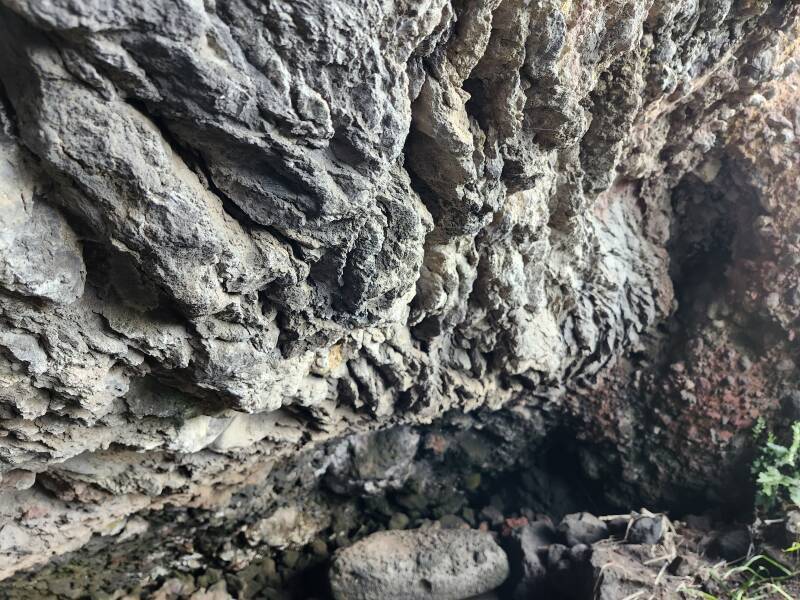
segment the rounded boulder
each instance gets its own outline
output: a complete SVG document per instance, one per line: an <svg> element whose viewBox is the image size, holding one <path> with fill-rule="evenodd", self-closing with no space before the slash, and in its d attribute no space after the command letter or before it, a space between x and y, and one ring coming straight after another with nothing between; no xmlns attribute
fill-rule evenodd
<svg viewBox="0 0 800 600"><path fill-rule="evenodd" d="M416 530L378 532L336 553L332 564L330 574L331 587L335 600L461 600L490 591L500 586L508 576L509 566L507 556L490 534L475 530L453 529L420 529Z"/></svg>

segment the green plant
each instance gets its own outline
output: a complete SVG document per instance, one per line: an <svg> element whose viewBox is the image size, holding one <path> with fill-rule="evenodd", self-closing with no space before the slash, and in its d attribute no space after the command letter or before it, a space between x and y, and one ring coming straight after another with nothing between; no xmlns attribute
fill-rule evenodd
<svg viewBox="0 0 800 600"><path fill-rule="evenodd" d="M764 555L758 555L751 558L741 565L733 567L722 573L712 570L710 575L719 590L715 595L696 588L683 586L677 590L686 596L706 600L773 600L777 599L796 600L796 596L786 589L785 584L797 581L798 573L791 571L776 561Z"/></svg>
<svg viewBox="0 0 800 600"><path fill-rule="evenodd" d="M795 541L790 547L784 550L785 553L789 554L796 553L800 552L800 541Z"/></svg>
<svg viewBox="0 0 800 600"><path fill-rule="evenodd" d="M781 444L774 433L768 430L763 419L759 419L753 431L758 451L751 468L756 485L756 515L762 517L780 514L791 508L800 508L800 420L791 426L791 440L788 446ZM708 571L708 578L702 586L682 586L679 590L686 597L708 600L768 600L779 599L796 600L800 574L766 555L756 555L741 564L721 572L724 562ZM783 551L788 555L800 552L800 541L796 541ZM716 593L709 593L709 589Z"/></svg>
<svg viewBox="0 0 800 600"><path fill-rule="evenodd" d="M788 447L780 444L772 431L767 431L764 421L760 419L753 431L760 444L759 451L752 465L752 472L756 479L757 488L756 499L756 508L759 513L768 514L778 510L782 511L790 504L800 508L800 465L798 460L800 456L800 421L793 423L791 430L791 442Z"/></svg>

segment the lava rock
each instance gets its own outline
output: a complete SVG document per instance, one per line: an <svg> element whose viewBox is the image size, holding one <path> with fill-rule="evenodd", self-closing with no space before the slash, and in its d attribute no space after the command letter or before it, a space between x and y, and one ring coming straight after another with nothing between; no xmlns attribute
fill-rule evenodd
<svg viewBox="0 0 800 600"><path fill-rule="evenodd" d="M325 528L329 524L328 517L321 511L316 511L310 506L302 507L295 505L287 505L276 510L269 516L249 525L245 530L245 537L250 545L254 545L264 542L273 547L281 549L291 546L301 546L310 542L319 531Z"/></svg>
<svg viewBox="0 0 800 600"><path fill-rule="evenodd" d="M479 514L479 517L494 526L500 525L504 521L504 516L502 512L492 505L488 505L482 509Z"/></svg>
<svg viewBox="0 0 800 600"><path fill-rule="evenodd" d="M410 521L409 517L405 513L397 512L392 515L389 522L389 529L397 530L401 529L405 529L409 525Z"/></svg>
<svg viewBox="0 0 800 600"><path fill-rule="evenodd" d="M566 515L559 525L558 530L561 535L568 546L573 546L579 544L585 544L590 545L609 536L608 528L604 522L589 513L583 512Z"/></svg>
<svg viewBox="0 0 800 600"><path fill-rule="evenodd" d="M35 471L50 493L13 493L1 539L0 579L73 548L142 509L163 506L162 490L182 489L170 498L181 508L201 497L222 514L227 494L208 494L210 488L230 490L238 515L304 503L322 484L349 500L398 492L411 522L460 511L458 502L432 502L429 490L408 485L425 478L417 459L463 466L470 491L487 488L510 457L531 472L519 482L546 504L570 513L567 483L531 468L520 442L573 436L575 425L624 415L622 423L567 449L594 478L608 477L613 469L643 474L637 485L650 490L722 485L719 463L733 449L738 422L772 406L763 388L784 389L798 378L791 346L770 341L794 335L796 268L796 147L788 144L789 105L796 104L796 90L761 86L780 69L782 31L794 28L796 6L786 1L628 2L275 1L129 2L4 0L0 9L0 372L1 470ZM728 351L740 324L764 317L774 324L747 345L771 347L771 359L734 373ZM658 436L630 436L642 426L634 395L610 399L608 394L646 379L665 424ZM277 548L297 544L290 514L282 523L261 523L244 533L257 546L279 527ZM685 306L734 303L729 315L672 320L675 297ZM721 419L708 387L721 388L753 404ZM685 431L695 431L685 454L650 471L644 459L678 446ZM692 366L691 373L664 372L658 366L675 354ZM333 529L333 538L384 523L359 513L354 529ZM687 275L707 268L728 275L709 287ZM239 565L251 555L229 547L220 562ZM496 409L506 422L500 429L477 421ZM664 344L639 344L663 326ZM462 432L452 444L430 429ZM730 32L736 32L735 60L727 60ZM618 456L604 456L597 443L619 448ZM610 493L619 494L624 482L607 479ZM632 359L642 368L609 370ZM753 220L751 204L770 213ZM758 90L760 108L744 106ZM714 440L703 424L720 423ZM386 425L415 428L383 433Z"/></svg>
<svg viewBox="0 0 800 600"><path fill-rule="evenodd" d="M664 531L664 519L660 516L655 517L645 516L640 516L634 520L629 529L627 538L630 543L652 545L659 543L663 537Z"/></svg>
<svg viewBox="0 0 800 600"><path fill-rule="evenodd" d="M524 546L535 551L543 547L549 546L557 541L558 535L556 530L552 523L548 521L541 520L532 522L527 525L515 530L515 534L521 541Z"/></svg>
<svg viewBox="0 0 800 600"><path fill-rule="evenodd" d="M724 559L729 562L737 560L747 556L750 546L752 540L750 532L746 527L742 526L719 533L710 543L708 549L708 555Z"/></svg>
<svg viewBox="0 0 800 600"><path fill-rule="evenodd" d="M622 600L626 598L644 600L651 598L670 600L682 597L676 590L686 583L685 577L674 575L672 570L680 570L684 573L698 573L702 565L689 557L692 553L687 553L687 561L674 561L665 572L661 572L664 563L647 564L652 557L652 548L645 545L623 544L602 544L594 547L591 559L594 571L592 588L589 594L581 597L581 600ZM654 590L654 581L660 576L661 585Z"/></svg>
<svg viewBox="0 0 800 600"><path fill-rule="evenodd" d="M332 491L341 494L359 493L364 494L376 494L386 489L400 489L408 478L413 468L413 460L419 444L420 434L405 426L379 431L372 435L358 435L345 439L334 448L325 476L325 482Z"/></svg>
<svg viewBox="0 0 800 600"><path fill-rule="evenodd" d="M710 516L706 515L690 515L685 516L684 520L687 526L693 529L704 532L712 530L712 520Z"/></svg>
<svg viewBox="0 0 800 600"><path fill-rule="evenodd" d="M189 600L231 600L234 598L227 592L225 580L222 580L214 584L207 589L202 589L195 592L189 597Z"/></svg>
<svg viewBox="0 0 800 600"><path fill-rule="evenodd" d="M441 517L438 521L442 529L469 529L468 524L461 518L455 515L449 514Z"/></svg>
<svg viewBox="0 0 800 600"><path fill-rule="evenodd" d="M783 416L791 420L800 420L800 390L791 390L781 399L781 408Z"/></svg>
<svg viewBox="0 0 800 600"><path fill-rule="evenodd" d="M547 568L553 571L553 572L565 569L569 562L569 548L561 544L554 544L547 548L546 563Z"/></svg>
<svg viewBox="0 0 800 600"><path fill-rule="evenodd" d="M619 538L624 538L627 532L630 521L630 518L625 516L620 516L606 521L606 522L610 535Z"/></svg>
<svg viewBox="0 0 800 600"><path fill-rule="evenodd" d="M554 544L548 547L546 558L547 570L547 580L552 592L549 597L553 596L570 600L581 600L592 597L592 590L594 582L594 571L591 560L592 556L592 548L585 544L577 544L570 548L560 544Z"/></svg>
<svg viewBox="0 0 800 600"><path fill-rule="evenodd" d="M787 512L785 522L785 529L789 538L795 540L800 539L800 511L793 510Z"/></svg>
<svg viewBox="0 0 800 600"><path fill-rule="evenodd" d="M504 539L504 547L509 557L511 573L505 587L506 595L512 598L521 600L534 597L538 594L543 594L546 589L547 570L539 554L544 550L557 541L558 535L551 522L545 521L537 521L513 530Z"/></svg>
<svg viewBox="0 0 800 600"><path fill-rule="evenodd" d="M493 590L502 584L509 574L509 564L505 553L490 534L474 530L447 530L425 529L418 530L378 532L336 553L330 572L331 589L335 600L459 600Z"/></svg>

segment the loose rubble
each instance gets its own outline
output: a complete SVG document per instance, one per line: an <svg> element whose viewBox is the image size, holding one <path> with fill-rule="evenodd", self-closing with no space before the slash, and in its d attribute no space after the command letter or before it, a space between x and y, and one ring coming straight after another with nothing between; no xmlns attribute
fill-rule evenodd
<svg viewBox="0 0 800 600"><path fill-rule="evenodd" d="M36 594L62 599L82 597L134 600L157 597L172 600L206 599L327 600L370 598L504 600L546 598L565 600L617 600L639 593L662 600L694 598L687 590L712 592L721 568L715 552L720 542L749 529L722 521L712 514L690 515L679 521L645 510L607 516L578 511L553 518L529 507L515 508L516 499L525 498L516 475L510 487L491 485L500 494L489 502L483 493L461 495L459 490L431 494L432 504L409 510L402 523L397 517L399 503L410 505L403 491L380 485L381 493L365 502L339 502L331 523L321 523L305 538L288 539L276 529L263 537L253 538L252 529L209 512L197 511L190 518L178 509L161 522L155 512L148 527L133 526L129 535L109 548L99 544L97 553L80 552L60 566L11 579L13 585L0 589L0 599L25 600ZM574 536L577 529L590 532L594 542ZM271 523L286 522L286 511L266 520ZM784 543L789 538L777 536L774 543ZM526 501L536 505L532 494Z"/></svg>

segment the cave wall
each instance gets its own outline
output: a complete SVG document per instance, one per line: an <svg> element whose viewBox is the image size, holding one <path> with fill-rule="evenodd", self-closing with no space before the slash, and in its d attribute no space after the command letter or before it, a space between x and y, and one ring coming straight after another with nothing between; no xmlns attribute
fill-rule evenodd
<svg viewBox="0 0 800 600"><path fill-rule="evenodd" d="M115 533L138 511L166 506L221 506L247 485L277 503L289 493L271 486L270 471L298 465L317 449L316 469L302 471L308 487L336 462L331 440L388 426L425 424L471 411L501 410L539 432L565 427L594 450L582 456L587 476L620 478L619 495L631 489L657 500L699 489L713 496L757 417L798 407L798 213L797 6L790 2L758 0L660 1L451 0L403 1L132 0L127 2L0 0L0 578L86 544L93 534Z"/></svg>

